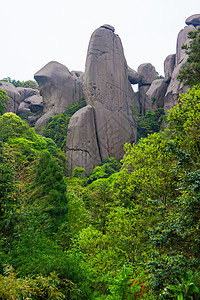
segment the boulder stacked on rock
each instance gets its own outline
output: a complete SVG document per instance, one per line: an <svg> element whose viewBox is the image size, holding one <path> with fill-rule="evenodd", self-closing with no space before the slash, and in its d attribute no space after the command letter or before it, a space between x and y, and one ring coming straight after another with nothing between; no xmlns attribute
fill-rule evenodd
<svg viewBox="0 0 200 300"><path fill-rule="evenodd" d="M46 65L39 71L34 76L40 87L40 95L31 89L15 88L11 83L0 82L1 88L5 90L10 98L7 102L7 110L28 116L29 121L39 117L34 115L42 112L44 105L44 114L36 121L36 126L42 127L50 117L64 111L68 105L75 104L80 98L85 97L87 106L79 110L72 116L68 128L66 150L71 172L76 167L84 167L87 174L105 158L114 157L119 160L123 155L123 147L126 142L132 143L136 141L136 121L135 109L142 117L149 110L153 111L158 108L164 108L165 113L176 104L179 94L187 91L187 87L183 86L177 79L180 69L187 60L187 55L181 45L189 43L188 32L196 29L200 24L200 14L196 14L187 18L186 22L187 26L178 33L176 54L168 55L164 63L164 69L165 77L158 76L155 67L148 63L144 63L139 66L137 72L127 65L120 38L115 33L114 27L106 24L95 30L91 37L87 54L85 72L77 71L69 71L67 67L57 62L52 61ZM131 84L138 84L138 93L133 92Z"/></svg>
<svg viewBox="0 0 200 300"><path fill-rule="evenodd" d="M39 91L35 89L29 88L20 87L16 87L12 84L4 81L0 81L0 88L7 92L6 93L9 97L8 101L6 99L7 112L12 112L17 114L24 119L30 124L35 123L35 122L41 115L43 111L43 102L42 98L39 94Z"/></svg>
<svg viewBox="0 0 200 300"><path fill-rule="evenodd" d="M82 96L82 90L80 82L78 79L79 77L71 73L68 68L58 62L52 61L46 65L33 76L38 83L40 88L40 95L42 96L44 105L44 114L41 118L37 120L36 125L39 127L43 126L50 117L64 111L68 105L75 104Z"/></svg>

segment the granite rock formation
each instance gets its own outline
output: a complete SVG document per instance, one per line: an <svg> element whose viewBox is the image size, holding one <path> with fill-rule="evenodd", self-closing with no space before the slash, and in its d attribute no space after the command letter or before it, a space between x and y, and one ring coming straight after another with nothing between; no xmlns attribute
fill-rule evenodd
<svg viewBox="0 0 200 300"><path fill-rule="evenodd" d="M91 37L88 49L85 72L83 76L83 85L86 102L92 106L94 110L94 114L97 138L100 151L101 159L110 157L121 158L123 154L123 146L125 142L134 142L136 139L136 128L132 112L132 106L134 105L138 106L137 98L134 93L128 78L128 67L124 55L122 44L120 38L114 32L114 28L108 25L104 25L94 31Z"/></svg>
<svg viewBox="0 0 200 300"><path fill-rule="evenodd" d="M136 117L133 111L135 110L141 115L145 115L149 109L153 111L157 108L164 108L165 113L176 104L180 93L188 91L177 79L180 69L187 60L187 55L181 47L185 44L189 43L188 32L196 29L200 24L200 13L187 18L186 22L187 26L178 33L176 53L168 55L164 63L164 69L165 77L158 76L155 67L148 63L141 64L136 71L128 66L125 58L121 41L113 26L106 24L95 30L91 37L87 54L85 72L77 71L69 71L67 67L57 62L50 62L39 71L34 76L40 87L40 96L30 89L16 88L8 83L0 82L0 87L6 91L10 98L7 104L7 110L21 114L26 114L29 122L34 122L38 118L37 114L42 112L44 105L44 114L36 121L36 126L43 126L50 117L65 110L66 106L74 104L84 96L88 105L76 112L72 117L69 124L67 136L66 152L69 162L71 173L75 167L84 167L87 174L105 158L112 157L119 159L123 156L123 143L136 141ZM138 84L138 93L133 91L131 84Z"/></svg>
<svg viewBox="0 0 200 300"><path fill-rule="evenodd" d="M1 81L0 82L0 88L4 90L10 98L6 101L7 111L7 112L11 112L15 113L27 121L29 125L30 125L36 121L41 115L43 111L43 102L42 98L39 94L39 91L35 89L29 88L20 87L16 87L12 84L7 82Z"/></svg>
<svg viewBox="0 0 200 300"><path fill-rule="evenodd" d="M192 25L188 25L183 29L179 32L177 40L176 57L175 61L175 65L172 73L170 82L167 90L165 95L164 106L164 110L167 115L167 111L175 105L177 104L177 99L178 101L179 94L185 93L187 91L187 87L183 86L183 84L178 81L177 78L180 69L187 59L187 54L186 54L184 49L181 48L183 44L188 44L189 42L188 36L188 32L191 31L195 30L195 27Z"/></svg>
<svg viewBox="0 0 200 300"><path fill-rule="evenodd" d="M69 163L69 168L72 172L75 167L83 167L87 173L100 163L101 161L98 144L96 136L96 131L94 119L94 111L91 105L86 105L88 106L82 108L75 113L72 117L69 124L68 128L66 148L66 155L68 159Z"/></svg>
<svg viewBox="0 0 200 300"><path fill-rule="evenodd" d="M46 65L33 76L38 83L40 88L40 95L42 96L44 105L44 114L41 118L36 121L36 126L40 127L43 126L50 117L64 111L66 108L66 106L74 104L82 97L82 87L77 75L71 73L68 68L58 62L52 61Z"/></svg>

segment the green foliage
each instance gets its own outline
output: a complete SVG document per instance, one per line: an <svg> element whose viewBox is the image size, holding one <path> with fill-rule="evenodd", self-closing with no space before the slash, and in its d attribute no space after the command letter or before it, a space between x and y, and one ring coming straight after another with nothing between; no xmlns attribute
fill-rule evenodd
<svg viewBox="0 0 200 300"><path fill-rule="evenodd" d="M141 116L138 118L137 125L137 140L138 140L142 137L147 137L147 135L155 132L159 132L161 128L162 122L164 116L164 112L163 108L158 108L160 109L157 109L153 112L152 113L149 109L145 115L146 116Z"/></svg>
<svg viewBox="0 0 200 300"><path fill-rule="evenodd" d="M16 87L22 87L27 88L38 89L39 91L39 87L36 81L31 80L25 81L13 80L9 77L2 79L2 81L8 82L12 84Z"/></svg>
<svg viewBox="0 0 200 300"><path fill-rule="evenodd" d="M178 80L180 80L185 85L192 86L200 84L200 28L197 29L197 30L189 32L188 35L188 39L189 37L190 41L189 45L183 45L182 48L186 50L186 54L188 54L188 57L186 62L179 71Z"/></svg>
<svg viewBox="0 0 200 300"><path fill-rule="evenodd" d="M51 138L56 144L59 148L63 148L66 142L67 130L70 119L75 112L86 105L86 102L84 98L81 98L78 103L75 104L67 107L65 111L54 116L49 119L45 127L44 126L44 131L43 135L48 138Z"/></svg>
<svg viewBox="0 0 200 300"><path fill-rule="evenodd" d="M111 158L105 159L103 160L100 165L96 167L88 174L87 179L87 183L89 184L98 179L103 178L107 178L116 172L117 172L120 170L121 166L120 162L118 162L115 158L109 157Z"/></svg>
<svg viewBox="0 0 200 300"><path fill-rule="evenodd" d="M148 134L146 138L141 138L137 144L125 144L125 155L120 164L113 158L106 159L86 177L83 168L76 168L72 177L65 177L67 173L64 155L52 139L38 135L14 114L5 114L0 117L0 137L2 141L0 151L0 197L1 203L0 268L0 299L20 299L24 298L37 299L109 299L113 300L132 299L160 300L179 299L199 299L200 225L199 217L200 213L200 141L199 127L200 121L200 102L199 87L197 86L180 96L178 105L169 111L167 128L158 133ZM13 266L16 272L9 266L7 274L3 273L3 267L5 263Z"/></svg>
<svg viewBox="0 0 200 300"><path fill-rule="evenodd" d="M178 299L176 300L191 299L200 299L200 291L198 286L200 286L200 282L199 273L198 269L197 271L193 273L192 270L190 270L188 271L177 279L177 281L176 285L171 285L167 286L168 289L174 293L174 298Z"/></svg>
<svg viewBox="0 0 200 300"><path fill-rule="evenodd" d="M0 115L3 115L6 111L6 100L10 99L9 98L6 92L0 88Z"/></svg>
<svg viewBox="0 0 200 300"><path fill-rule="evenodd" d="M18 278L14 269L10 266L6 266L4 272L5 276L0 275L0 298L3 300L7 300L34 299L32 300L47 299L57 300L66 299L66 294L70 295L71 299L77 299L76 296L79 293L76 287L71 281L67 280L62 280L53 272L47 277L42 276L38 276L35 278L28 277L22 278Z"/></svg>

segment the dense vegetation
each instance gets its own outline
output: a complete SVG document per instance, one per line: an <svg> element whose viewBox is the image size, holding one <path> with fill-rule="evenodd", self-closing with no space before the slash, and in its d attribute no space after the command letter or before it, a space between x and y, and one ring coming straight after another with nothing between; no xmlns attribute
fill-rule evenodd
<svg viewBox="0 0 200 300"><path fill-rule="evenodd" d="M200 147L199 125L200 121L200 87L195 87L179 99L179 104L171 110L168 116L168 126L161 132L152 134L140 139L137 145L125 144L125 155L121 165L112 157L96 168L85 178L81 168L75 169L72 177L68 177L65 158L52 139L40 136L17 116L11 113L7 113L0 117L0 138L1 142L0 155L0 217L1 221L0 252L1 273L0 278L0 299L94 299L173 299L179 295L183 295L183 299L198 299L200 283L199 279L200 241L199 229L200 201L200 173L199 169Z"/></svg>
<svg viewBox="0 0 200 300"><path fill-rule="evenodd" d="M50 137L40 136L16 115L11 113L4 113L3 107L0 118L0 299L13 300L30 299L37 300L48 299L123 300L146 299L150 300L191 299L196 300L200 299L200 145L200 86L196 85L179 98L178 104L169 111L165 128L161 131L147 134L152 128L148 123L154 122L158 112L152 113L140 120L143 135L135 145L124 144L125 154L120 164L113 158L104 161L87 176L83 178L84 168L75 168L72 178L68 176L67 164L64 154L59 148L63 142L64 127L68 120L67 113L51 119L46 129ZM61 130L61 137L56 135L56 130ZM58 122L59 129L54 130Z"/></svg>

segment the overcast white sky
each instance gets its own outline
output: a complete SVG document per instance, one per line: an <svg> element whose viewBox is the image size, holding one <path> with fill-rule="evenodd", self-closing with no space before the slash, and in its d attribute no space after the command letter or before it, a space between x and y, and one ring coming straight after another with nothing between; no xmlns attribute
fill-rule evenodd
<svg viewBox="0 0 200 300"><path fill-rule="evenodd" d="M34 74L47 63L53 60L63 64L70 70L84 71L87 51L89 40L91 35L94 30L104 24L109 24L115 27L115 33L119 35L122 41L127 62L130 67L136 70L141 63L149 62L153 64L160 75L164 75L163 64L167 55L175 53L177 36L180 30L186 26L185 21L187 17L193 14L200 13L200 0L106 0L36 0L32 1L26 0L1 0L0 7L1 14L0 15L1 40L0 53L0 79L7 77L17 80L24 80L33 79Z"/></svg>

